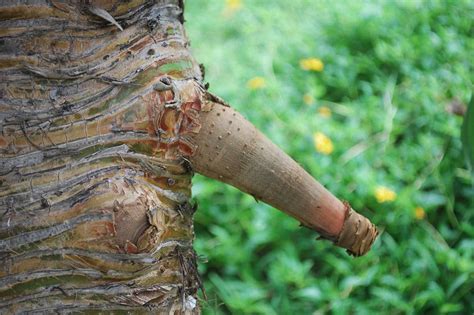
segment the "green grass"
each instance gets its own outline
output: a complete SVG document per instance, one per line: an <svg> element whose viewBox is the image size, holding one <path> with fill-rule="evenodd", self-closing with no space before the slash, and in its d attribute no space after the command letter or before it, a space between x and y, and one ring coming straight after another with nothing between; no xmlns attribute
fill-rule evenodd
<svg viewBox="0 0 474 315"><path fill-rule="evenodd" d="M460 136L462 117L448 113L444 107L455 101L467 104L472 91L474 54L474 1L312 1L306 0L242 1L242 7L231 14L226 11L226 1L186 1L186 25L195 57L206 66L206 81L210 82L210 90L228 101L323 184L384 230L369 255L354 259L328 242L315 240L315 233L299 227L296 221L229 186L199 176L195 177L193 191L200 206L196 216L196 250L201 257L200 268L209 299L201 303L206 314L439 314L473 314L474 307L474 181L463 157ZM329 155L318 154L313 143L314 132L322 132L332 140L335 150ZM300 60L309 57L319 58L325 63L323 72L304 71L299 65ZM396 192L396 200L378 203L373 192L380 186L385 186ZM264 77L266 84L264 88L252 90L247 87L247 80L257 76ZM317 112L323 106L330 108L332 115L327 119ZM419 220L415 215L415 207L423 207L427 217ZM309 106L302 101L305 94L311 95L315 101Z"/></svg>

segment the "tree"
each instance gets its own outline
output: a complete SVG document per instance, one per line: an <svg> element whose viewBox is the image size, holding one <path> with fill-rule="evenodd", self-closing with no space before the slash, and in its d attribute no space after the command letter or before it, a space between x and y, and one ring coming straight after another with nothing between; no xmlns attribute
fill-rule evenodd
<svg viewBox="0 0 474 315"><path fill-rule="evenodd" d="M196 267L196 255L192 247L193 235L192 218L197 206L191 200L191 178L194 171L230 184L287 213L356 257L368 251L377 234L375 227L365 218L352 210L349 204L336 198L222 100L207 91L201 67L190 54L183 26L183 1L171 0L126 2L122 1L32 1L25 4L1 3L2 30L0 67L1 127L0 147L1 175L0 286L2 311L18 313L29 311L52 312L103 311L108 312L199 313L197 290L202 287Z"/></svg>

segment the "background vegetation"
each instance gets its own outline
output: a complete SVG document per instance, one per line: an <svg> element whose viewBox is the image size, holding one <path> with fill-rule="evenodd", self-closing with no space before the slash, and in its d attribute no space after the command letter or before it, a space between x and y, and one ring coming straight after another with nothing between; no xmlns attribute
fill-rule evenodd
<svg viewBox="0 0 474 315"><path fill-rule="evenodd" d="M472 314L474 310L474 182L462 154L460 135L462 117L451 113L469 102L473 82L474 20L474 1L311 1L307 0L239 1L194 1L186 1L188 33L196 58L206 66L206 76L211 91L227 100L330 190L375 222L383 231L371 253L355 260L326 241L315 241L315 233L299 227L296 221L231 187L196 175L194 189L200 206L196 216L196 249L201 258L200 268L209 299L202 302L205 313L212 314L372 314L453 313Z"/></svg>

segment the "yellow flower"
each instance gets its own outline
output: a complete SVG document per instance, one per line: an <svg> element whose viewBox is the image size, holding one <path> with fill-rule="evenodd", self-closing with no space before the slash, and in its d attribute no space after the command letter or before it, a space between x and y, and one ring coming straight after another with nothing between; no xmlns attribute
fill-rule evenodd
<svg viewBox="0 0 474 315"><path fill-rule="evenodd" d="M325 118L327 118L331 117L331 113L332 115L330 108L326 107L327 106L323 106L318 109L318 111L319 115Z"/></svg>
<svg viewBox="0 0 474 315"><path fill-rule="evenodd" d="M320 59L316 58L307 58L305 59L301 59L300 62L300 67L304 70L311 71L315 71L320 72L323 70L324 66L323 62Z"/></svg>
<svg viewBox="0 0 474 315"><path fill-rule="evenodd" d="M378 186L375 190L375 197L377 201L377 202L381 203L394 201L395 200L397 195L396 194L394 191L386 187L382 186Z"/></svg>
<svg viewBox="0 0 474 315"><path fill-rule="evenodd" d="M426 214L424 209L421 207L419 206L414 209L414 214L416 219L420 220L424 219Z"/></svg>
<svg viewBox="0 0 474 315"><path fill-rule="evenodd" d="M303 101L306 105L310 105L314 103L314 99L312 95L308 93L307 93L303 95Z"/></svg>
<svg viewBox="0 0 474 315"><path fill-rule="evenodd" d="M333 143L332 142L330 138L329 138L324 134L320 132L316 132L313 136L314 144L317 151L323 154L328 155L332 153L334 149Z"/></svg>
<svg viewBox="0 0 474 315"><path fill-rule="evenodd" d="M229 15L241 9L242 5L242 1L240 0L226 0L226 5L224 10L224 14L227 15Z"/></svg>
<svg viewBox="0 0 474 315"><path fill-rule="evenodd" d="M247 84L248 88L252 90L260 89L266 86L266 83L264 78L259 76L256 76L248 81Z"/></svg>

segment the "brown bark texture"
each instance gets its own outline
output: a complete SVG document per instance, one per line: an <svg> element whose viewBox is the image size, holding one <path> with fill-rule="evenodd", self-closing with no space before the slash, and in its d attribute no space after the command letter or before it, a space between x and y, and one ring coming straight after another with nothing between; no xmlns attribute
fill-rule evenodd
<svg viewBox="0 0 474 315"><path fill-rule="evenodd" d="M195 86L201 79L199 67L189 53L182 23L183 8L181 1L112 1L72 2L31 0L0 2L0 109L2 134L0 140L0 313L66 313L70 312L199 313L197 293L200 283L196 269L196 256L192 246L193 237L192 218L195 207L190 200L192 171L179 152L188 150L187 145L168 127L184 117L183 126L189 126L194 120L185 115L164 116L165 107L175 114L180 95L153 86L163 77L173 77L177 86ZM110 22L112 15L123 31Z"/></svg>
<svg viewBox="0 0 474 315"><path fill-rule="evenodd" d="M73 312L194 314L200 312L196 294L201 285L196 266L196 255L193 249L193 216L196 206L191 200L191 179L194 171L230 184L287 213L356 256L365 254L378 233L372 223L335 197L223 101L205 90L200 67L190 54L183 26L183 2L178 0L90 1L27 0L29 1L0 1L0 313L69 313Z"/></svg>

